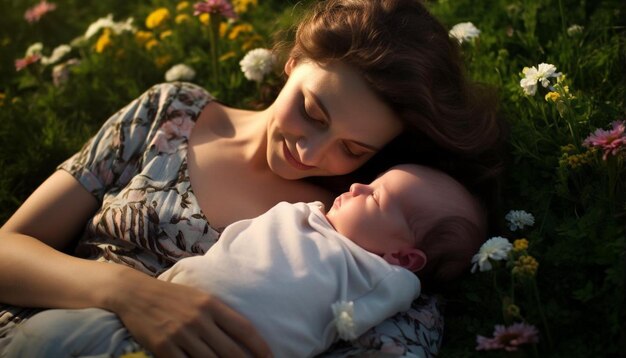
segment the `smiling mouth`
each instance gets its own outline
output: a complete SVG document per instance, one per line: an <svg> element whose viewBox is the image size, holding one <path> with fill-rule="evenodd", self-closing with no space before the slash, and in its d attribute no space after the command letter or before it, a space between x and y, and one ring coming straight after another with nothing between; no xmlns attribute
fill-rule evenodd
<svg viewBox="0 0 626 358"><path fill-rule="evenodd" d="M283 149L284 155L288 163L297 169L302 170L310 170L316 168L313 166L309 166L299 161L292 155L287 146L285 141L283 141Z"/></svg>

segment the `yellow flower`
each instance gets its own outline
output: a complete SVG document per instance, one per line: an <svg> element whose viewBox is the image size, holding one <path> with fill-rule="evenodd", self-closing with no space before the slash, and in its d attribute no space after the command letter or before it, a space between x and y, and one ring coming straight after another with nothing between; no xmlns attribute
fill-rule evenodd
<svg viewBox="0 0 626 358"><path fill-rule="evenodd" d="M564 153L569 153L573 152L576 148L573 144L568 144L564 146L561 146L561 152Z"/></svg>
<svg viewBox="0 0 626 358"><path fill-rule="evenodd" d="M242 50L246 52L255 47L257 47L257 44L263 40L264 39L260 36L255 34L245 41L243 45L242 46Z"/></svg>
<svg viewBox="0 0 626 358"><path fill-rule="evenodd" d="M209 25L210 21L210 14L206 13L203 13L198 16L200 22L205 25Z"/></svg>
<svg viewBox="0 0 626 358"><path fill-rule="evenodd" d="M183 1L179 3L178 3L176 7L177 12L180 12L188 8L190 5L188 1Z"/></svg>
<svg viewBox="0 0 626 358"><path fill-rule="evenodd" d="M176 16L175 21L176 24L180 24L186 22L190 20L190 16L186 14L180 14Z"/></svg>
<svg viewBox="0 0 626 358"><path fill-rule="evenodd" d="M528 248L528 240L524 238L520 239L518 239L513 242L513 251L517 252L525 250Z"/></svg>
<svg viewBox="0 0 626 358"><path fill-rule="evenodd" d="M523 255L518 258L514 264L512 271L513 275L526 276L533 276L535 275L539 265L536 259L531 256L527 255Z"/></svg>
<svg viewBox="0 0 626 358"><path fill-rule="evenodd" d="M108 47L112 44L111 35L111 31L109 28L105 28L102 34L98 39L95 45L95 50L97 53L101 53Z"/></svg>
<svg viewBox="0 0 626 358"><path fill-rule="evenodd" d="M164 31L159 35L161 36L159 36L161 40L162 40L172 35L172 31L170 30L166 30L168 31Z"/></svg>
<svg viewBox="0 0 626 358"><path fill-rule="evenodd" d="M510 304L506 306L505 311L506 314L512 317L519 317L520 315L520 307L514 304Z"/></svg>
<svg viewBox="0 0 626 358"><path fill-rule="evenodd" d="M155 39L151 39L145 44L145 48L148 50L150 50L155 47L159 44L157 40Z"/></svg>
<svg viewBox="0 0 626 358"><path fill-rule="evenodd" d="M164 56L160 56L155 59L155 64L158 68L162 68L169 64L171 62L172 58L172 56L170 55L162 55Z"/></svg>
<svg viewBox="0 0 626 358"><path fill-rule="evenodd" d="M163 7L157 9L150 13L146 19L146 27L149 29L153 29L158 27L164 24L170 17L170 13L168 9Z"/></svg>
<svg viewBox="0 0 626 358"><path fill-rule="evenodd" d="M231 51L227 52L218 58L221 63L222 62L228 60L228 59L236 57L236 53L234 51Z"/></svg>
<svg viewBox="0 0 626 358"><path fill-rule="evenodd" d="M224 38L225 35L229 26L228 23L224 22L221 22L219 28L219 36L220 38Z"/></svg>
<svg viewBox="0 0 626 358"><path fill-rule="evenodd" d="M229 34L228 38L231 40L235 40L239 35L242 32L252 32L253 30L252 26L249 24L241 24L234 27L233 28Z"/></svg>
<svg viewBox="0 0 626 358"><path fill-rule="evenodd" d="M154 34L151 32L138 30L135 34L135 38L137 42L141 45L143 45L149 41L150 40L154 38Z"/></svg>
<svg viewBox="0 0 626 358"><path fill-rule="evenodd" d="M255 0L233 0L232 2L235 12L239 14L246 12L248 9L249 5L257 6L259 1Z"/></svg>
<svg viewBox="0 0 626 358"><path fill-rule="evenodd" d="M545 100L549 102L557 102L560 97L560 94L557 92L552 92L554 91L547 93L545 96Z"/></svg>
<svg viewBox="0 0 626 358"><path fill-rule="evenodd" d="M4 106L4 101L6 97L6 94L1 92L0 93L0 107Z"/></svg>

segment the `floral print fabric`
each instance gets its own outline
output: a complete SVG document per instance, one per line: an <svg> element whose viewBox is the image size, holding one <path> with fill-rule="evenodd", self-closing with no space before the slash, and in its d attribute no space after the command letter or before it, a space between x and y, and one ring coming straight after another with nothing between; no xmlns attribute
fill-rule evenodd
<svg viewBox="0 0 626 358"><path fill-rule="evenodd" d="M168 83L155 86L109 118L95 136L89 140L81 150L58 167L70 173L101 202L101 207L88 223L76 249L77 256L105 262L124 264L154 276L168 268L181 258L203 254L219 239L220 231L210 225L201 210L191 188L187 167L187 145L195 121L204 107L214 98L203 89L190 83ZM386 320L353 342L341 342L329 350L325 357L344 357L377 352L408 357L428 357L437 354L441 341L443 322L436 298L424 296L414 302L411 309ZM0 305L0 338L7 333L11 326L28 317L35 311Z"/></svg>

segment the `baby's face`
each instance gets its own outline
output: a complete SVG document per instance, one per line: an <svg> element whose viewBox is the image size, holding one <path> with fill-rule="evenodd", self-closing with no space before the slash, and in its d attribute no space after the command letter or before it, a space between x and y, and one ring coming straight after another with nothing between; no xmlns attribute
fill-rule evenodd
<svg viewBox="0 0 626 358"><path fill-rule="evenodd" d="M369 184L354 184L350 187L350 191L337 197L327 214L327 218L337 231L369 252L381 255L387 253L414 246L414 239L406 219L403 202L409 190L416 190L419 185L419 179L405 171L397 170L390 170Z"/></svg>

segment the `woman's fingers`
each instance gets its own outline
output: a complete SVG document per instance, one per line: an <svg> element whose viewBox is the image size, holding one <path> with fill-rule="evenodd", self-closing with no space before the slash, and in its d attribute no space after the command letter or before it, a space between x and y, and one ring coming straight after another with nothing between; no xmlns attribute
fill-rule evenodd
<svg viewBox="0 0 626 358"><path fill-rule="evenodd" d="M223 330L226 335L244 347L255 357L271 357L271 350L267 344L250 322L237 312L232 309L225 304L218 300L213 301L213 309L212 316L219 327Z"/></svg>

